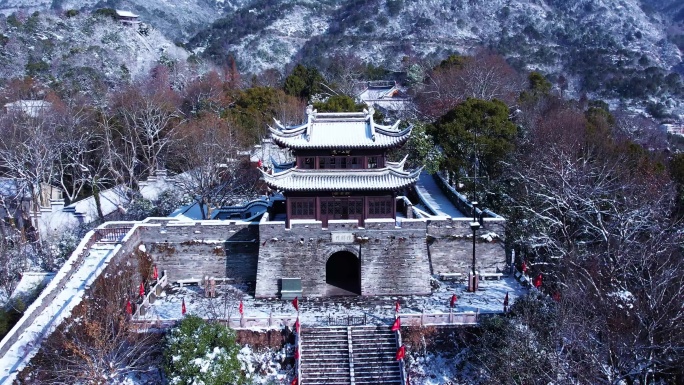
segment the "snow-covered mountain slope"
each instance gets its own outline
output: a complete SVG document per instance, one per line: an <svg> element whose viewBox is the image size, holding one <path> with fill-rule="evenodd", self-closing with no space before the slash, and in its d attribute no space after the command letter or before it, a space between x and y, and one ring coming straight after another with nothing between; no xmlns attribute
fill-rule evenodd
<svg viewBox="0 0 684 385"><path fill-rule="evenodd" d="M29 16L12 16L0 21L0 77L4 79L21 78L27 75L36 77L56 88L102 94L108 89L119 86L148 73L155 65L165 61L185 61L189 55L187 51L176 46L158 31L150 27L141 34L138 28L124 25L105 17L95 17L88 15L80 15L68 18L45 14L33 14Z"/></svg>
<svg viewBox="0 0 684 385"><path fill-rule="evenodd" d="M90 9L106 7L130 10L139 14L142 21L156 28L173 41L184 41L191 50L220 64L235 58L241 72L257 73L270 68L285 69L295 61L324 68L334 54L352 54L362 60L396 71L404 71L408 65L419 61L429 66L453 53L468 54L481 47L489 47L506 56L510 63L521 69L542 71L552 79L566 79L570 91L597 92L608 98L638 98L643 100L653 97L668 98L679 85L667 87L679 78L667 78L669 71L684 73L684 3L680 0L510 0L471 1L463 0L161 0L84 0L0 0L0 13L20 10L27 16L32 10L81 8Z"/></svg>
<svg viewBox="0 0 684 385"><path fill-rule="evenodd" d="M110 8L126 10L139 14L142 21L152 25L173 41L182 41L205 27L228 11L229 12L242 7L247 0L98 0L0 0L0 13L7 15L17 12L29 15L36 11L43 12L50 11L60 14L67 10L92 11L99 8Z"/></svg>
<svg viewBox="0 0 684 385"><path fill-rule="evenodd" d="M669 69L682 61L681 53L668 34L673 21L669 10L682 6L678 0L654 0L650 1L628 0L495 0L485 1L423 0L366 0L288 1L255 0L218 21L191 40L190 45L216 59L234 56L243 70L257 72L272 67L281 68L292 60L314 61L336 52L352 53L366 60L395 69L401 68L403 56L443 58L448 53L469 51L478 46L491 46L519 64L547 72L578 71L588 64L614 65L619 61L628 66L647 56L640 64Z"/></svg>

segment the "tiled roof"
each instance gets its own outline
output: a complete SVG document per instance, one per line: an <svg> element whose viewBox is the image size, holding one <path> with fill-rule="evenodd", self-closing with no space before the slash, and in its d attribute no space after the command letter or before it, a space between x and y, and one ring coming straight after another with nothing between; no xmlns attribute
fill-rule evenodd
<svg viewBox="0 0 684 385"><path fill-rule="evenodd" d="M266 183L274 189L288 191L355 191L378 190L391 190L403 188L416 182L422 169L411 172L407 172L392 168L354 170L344 169L322 170L318 169L308 170L294 168L272 175L262 172Z"/></svg>
<svg viewBox="0 0 684 385"><path fill-rule="evenodd" d="M309 109L306 123L297 127L284 127L277 122L278 128L269 127L274 141L282 146L294 149L332 149L391 148L403 145L408 139L412 130L412 126L402 130L398 130L399 120L392 126L379 125L372 121L372 110L359 113L318 113Z"/></svg>

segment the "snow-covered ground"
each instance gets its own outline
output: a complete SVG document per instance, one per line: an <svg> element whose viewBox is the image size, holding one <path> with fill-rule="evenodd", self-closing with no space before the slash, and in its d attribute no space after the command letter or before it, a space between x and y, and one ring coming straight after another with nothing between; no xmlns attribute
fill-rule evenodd
<svg viewBox="0 0 684 385"><path fill-rule="evenodd" d="M433 293L429 295L359 297L299 298L300 321L304 327L327 325L328 317L350 316L361 317L365 315L368 323L377 324L390 324L394 316L395 302L400 302L401 314L430 314L449 313L451 296L455 294L458 298L454 312L479 312L484 313L499 312L503 311L503 302L507 292L511 305L517 297L525 294L527 289L523 288L513 277L504 277L500 280L485 280L480 282L480 290L475 293L468 293L465 282L444 281L432 280ZM247 294L245 285L226 285L217 287L217 298L205 298L203 286L172 287L158 298L144 317L147 320L171 321L181 318L182 301L185 302L187 313L206 318L231 318L236 328L239 320L238 307L242 299L245 318L263 318L266 322L270 314L274 319L296 317L297 313L289 301L277 299L257 299Z"/></svg>

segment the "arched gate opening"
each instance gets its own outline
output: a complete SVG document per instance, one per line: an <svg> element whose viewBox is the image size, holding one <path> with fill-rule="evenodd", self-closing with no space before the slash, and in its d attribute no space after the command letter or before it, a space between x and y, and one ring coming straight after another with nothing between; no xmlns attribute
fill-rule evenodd
<svg viewBox="0 0 684 385"><path fill-rule="evenodd" d="M326 264L326 282L328 285L328 296L361 295L361 274L360 261L358 257L349 251L340 251L331 255Z"/></svg>

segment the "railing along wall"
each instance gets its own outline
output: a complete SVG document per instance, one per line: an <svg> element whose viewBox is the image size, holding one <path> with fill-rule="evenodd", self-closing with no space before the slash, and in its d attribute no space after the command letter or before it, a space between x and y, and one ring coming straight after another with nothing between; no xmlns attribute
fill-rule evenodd
<svg viewBox="0 0 684 385"><path fill-rule="evenodd" d="M464 312L442 313L401 313L401 319L402 325L409 326L427 326L470 325L477 325L482 319L494 316L500 314L499 312L488 312L484 313L479 311L475 312Z"/></svg>
<svg viewBox="0 0 684 385"><path fill-rule="evenodd" d="M150 305L150 299L149 301L151 295L159 296L164 288L168 285L168 275L164 269L159 279L155 282L153 284L140 302L136 302L136 306L135 311L133 314L133 318L139 318L141 311L145 311Z"/></svg>
<svg viewBox="0 0 684 385"><path fill-rule="evenodd" d="M100 228L95 229L94 237L96 240L96 242L120 242L123 238L133 227L131 226L121 226L123 227Z"/></svg>
<svg viewBox="0 0 684 385"><path fill-rule="evenodd" d="M406 375L405 360L402 358L399 363L400 370L401 384L406 384ZM401 328L398 328L395 332L396 348L399 349L401 348L402 344L401 332ZM401 318L401 317L398 313L394 316L397 318Z"/></svg>
<svg viewBox="0 0 684 385"><path fill-rule="evenodd" d="M299 355L295 359L295 370L297 381L297 385L301 385L302 380L301 361L302 354L301 333L301 325L298 332L296 325L295 327L295 348Z"/></svg>
<svg viewBox="0 0 684 385"><path fill-rule="evenodd" d="M297 316L295 315L270 315L267 317L252 317L246 316L241 318L239 317L233 317L220 319L216 319L216 321L233 329L249 329L254 327L267 328L283 328L286 326L292 326L296 320ZM173 327L181 318L161 320L147 319L141 317L131 319L131 323L139 326L150 325L161 328Z"/></svg>
<svg viewBox="0 0 684 385"><path fill-rule="evenodd" d="M400 316L402 325L407 326L450 326L477 325L481 320L501 314L500 312L477 312L432 313L402 313ZM296 320L297 315L274 315L272 314L267 317L252 317L248 316L219 319L217 321L234 329L248 329L254 327L269 328L283 328L286 326L292 326ZM161 320L155 320L135 317L130 321L134 324L145 325L152 324L162 328L171 327L177 323L181 318ZM328 326L328 317L317 317L317 323ZM329 325L332 326L358 326L362 323L351 325ZM346 319L347 315L340 318ZM363 318L361 315L357 318Z"/></svg>

